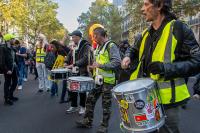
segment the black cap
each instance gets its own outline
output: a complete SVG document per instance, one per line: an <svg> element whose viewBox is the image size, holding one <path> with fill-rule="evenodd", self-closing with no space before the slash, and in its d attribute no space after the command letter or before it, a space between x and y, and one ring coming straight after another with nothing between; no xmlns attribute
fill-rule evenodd
<svg viewBox="0 0 200 133"><path fill-rule="evenodd" d="M73 31L73 32L68 35L70 36L74 36L72 35L79 36L81 38L82 37L82 33L78 30L77 30Z"/></svg>

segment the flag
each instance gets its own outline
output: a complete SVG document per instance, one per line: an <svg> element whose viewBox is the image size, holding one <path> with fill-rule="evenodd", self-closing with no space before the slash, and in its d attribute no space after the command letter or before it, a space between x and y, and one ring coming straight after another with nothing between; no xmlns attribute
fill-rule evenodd
<svg viewBox="0 0 200 133"><path fill-rule="evenodd" d="M135 115L134 118L136 122L148 121L146 120L148 120L146 114L137 114L139 115Z"/></svg>

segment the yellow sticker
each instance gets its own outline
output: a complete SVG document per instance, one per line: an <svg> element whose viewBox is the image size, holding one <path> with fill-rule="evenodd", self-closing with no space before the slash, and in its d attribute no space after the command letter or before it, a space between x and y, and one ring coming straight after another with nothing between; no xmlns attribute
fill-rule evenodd
<svg viewBox="0 0 200 133"><path fill-rule="evenodd" d="M53 69L56 69L60 67L62 68L64 65L64 63L65 57L61 55L58 55L56 60L53 66Z"/></svg>
<svg viewBox="0 0 200 133"><path fill-rule="evenodd" d="M128 109L129 107L128 102L124 100L121 100L120 102L120 106L125 109Z"/></svg>
<svg viewBox="0 0 200 133"><path fill-rule="evenodd" d="M126 109L122 108L120 108L120 111L123 122L128 123L129 123L129 119L128 114Z"/></svg>

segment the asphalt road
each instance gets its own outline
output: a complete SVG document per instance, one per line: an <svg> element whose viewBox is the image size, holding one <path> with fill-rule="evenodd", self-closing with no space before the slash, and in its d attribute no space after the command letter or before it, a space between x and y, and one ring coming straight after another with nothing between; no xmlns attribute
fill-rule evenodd
<svg viewBox="0 0 200 133"><path fill-rule="evenodd" d="M33 76L29 76L29 80L25 83L23 89L16 91L16 96L20 97L19 101L12 106L5 106L3 102L3 84L0 85L0 133L95 133L100 123L101 117L102 119L101 99L97 103L95 111L95 119L93 124L93 128L89 129L80 129L76 128L75 121L81 117L77 114L65 114L66 108L70 106L67 104L59 104L59 96L52 98L48 92L38 93L37 92L38 81L33 80ZM200 133L200 101L190 100L187 106L187 110L181 110L181 120L180 127L181 133ZM117 106L113 99L113 104L112 108L113 110L112 116L110 122L109 133L121 133L119 126L120 121L119 118L119 114ZM189 85L191 89L191 87L195 79L189 79ZM3 82L2 76L0 76L1 81Z"/></svg>

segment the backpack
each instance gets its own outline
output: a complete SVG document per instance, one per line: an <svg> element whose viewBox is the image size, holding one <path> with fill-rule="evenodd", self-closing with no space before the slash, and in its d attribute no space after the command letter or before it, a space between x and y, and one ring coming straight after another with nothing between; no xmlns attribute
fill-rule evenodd
<svg viewBox="0 0 200 133"><path fill-rule="evenodd" d="M44 60L44 64L45 64L47 69L51 70L53 67L54 63L56 59L56 57L54 53L52 52L48 52L45 57Z"/></svg>
<svg viewBox="0 0 200 133"><path fill-rule="evenodd" d="M5 46L2 44L0 44L0 73L1 75L4 71L6 63L5 62Z"/></svg>

